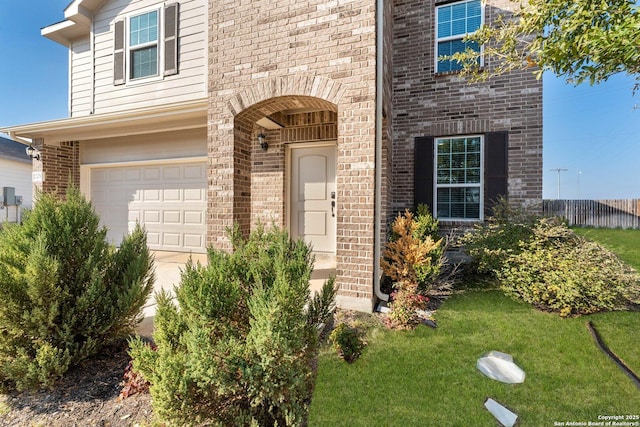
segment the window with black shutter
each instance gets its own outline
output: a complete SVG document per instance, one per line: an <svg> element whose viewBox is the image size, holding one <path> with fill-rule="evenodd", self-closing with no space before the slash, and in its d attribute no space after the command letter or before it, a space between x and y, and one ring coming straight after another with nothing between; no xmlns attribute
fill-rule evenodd
<svg viewBox="0 0 640 427"><path fill-rule="evenodd" d="M493 132L482 135L470 135L446 137L418 137L415 141L414 199L415 206L422 203L426 204L431 208L433 216L439 219L457 221L481 220L488 215L491 208L499 197L507 195L508 163L508 132Z"/></svg>
<svg viewBox="0 0 640 427"><path fill-rule="evenodd" d="M419 204L425 204L429 206L433 215L433 196L434 192L433 177L433 171L434 163L433 159L434 147L434 137L416 137L415 142L414 183L414 206L416 209Z"/></svg>
<svg viewBox="0 0 640 427"><path fill-rule="evenodd" d="M508 193L508 132L492 132L485 135L486 144L485 149L485 181L484 210L485 216L490 216L492 208L500 197L506 197Z"/></svg>

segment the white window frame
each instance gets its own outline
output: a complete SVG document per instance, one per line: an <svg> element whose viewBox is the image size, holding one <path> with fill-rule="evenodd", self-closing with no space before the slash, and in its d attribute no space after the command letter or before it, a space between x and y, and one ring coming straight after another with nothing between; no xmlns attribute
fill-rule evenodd
<svg viewBox="0 0 640 427"><path fill-rule="evenodd" d="M434 69L436 74L441 73L457 72L457 70L451 71L439 71L438 68L439 59L438 44L442 42L460 40L467 36L475 33L476 32L461 34L457 35L438 38L438 24L439 8L448 7L456 4L469 3L475 1L480 1L481 11L481 17L480 28L485 24L485 1L481 0L461 0L463 1L450 2L445 4L439 5L435 7L434 22L435 22L434 35L435 44L434 45ZM480 44L480 67L484 66L484 46Z"/></svg>
<svg viewBox="0 0 640 427"><path fill-rule="evenodd" d="M468 135L455 135L438 137L434 138L433 151L434 149L433 160L433 176L434 190L433 194L434 218L445 221L476 222L484 220L484 187L485 165L484 155L485 147L485 136L481 134L472 134ZM479 183L447 184L438 184L438 143L440 140L453 139L458 139L461 138L480 138L480 179ZM480 199L479 202L479 218L473 218L440 217L438 214L438 188L479 188Z"/></svg>
<svg viewBox="0 0 640 427"><path fill-rule="evenodd" d="M164 72L164 53L162 48L164 37L163 30L164 32L164 9L161 4L155 6L137 10L127 15L125 21L125 64L126 81L128 85L132 85L154 81L162 80ZM131 47L131 19L140 16L147 14L155 11L157 12L158 24L157 38L155 43L151 42ZM155 45L157 48L157 74L135 78L132 77L132 52L147 47Z"/></svg>

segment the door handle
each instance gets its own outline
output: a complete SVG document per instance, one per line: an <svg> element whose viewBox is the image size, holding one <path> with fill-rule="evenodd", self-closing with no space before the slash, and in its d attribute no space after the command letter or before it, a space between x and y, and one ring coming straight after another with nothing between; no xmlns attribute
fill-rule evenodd
<svg viewBox="0 0 640 427"><path fill-rule="evenodd" d="M335 200L332 200L331 203L331 207L332 217L335 217L335 208L336 204Z"/></svg>

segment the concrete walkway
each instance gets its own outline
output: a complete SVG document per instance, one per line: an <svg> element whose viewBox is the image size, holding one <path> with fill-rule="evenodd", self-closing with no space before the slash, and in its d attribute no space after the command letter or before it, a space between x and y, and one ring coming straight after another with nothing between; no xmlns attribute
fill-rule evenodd
<svg viewBox="0 0 640 427"><path fill-rule="evenodd" d="M147 305L143 308L144 318L143 322L135 330L142 336L150 338L153 330L153 320L156 310L155 293L163 289L173 294L173 289L175 285L179 284L181 271L184 267L190 257L191 257L194 263L199 261L204 266L207 262L207 258L206 254L193 254L177 252L156 251L152 252L155 260L155 278L154 289Z"/></svg>
<svg viewBox="0 0 640 427"><path fill-rule="evenodd" d="M175 252L155 251L153 253L155 260L155 279L154 288L148 304L143 309L144 319L135 330L143 337L151 338L153 330L153 320L156 310L155 293L161 290L165 290L172 293L175 285L179 284L181 272L190 256L194 263L199 262L205 266L207 262L207 258L206 254L194 254ZM320 254L315 254L315 260L314 269L310 283L311 292L318 292L324 283L331 275L335 275L336 261L335 256Z"/></svg>

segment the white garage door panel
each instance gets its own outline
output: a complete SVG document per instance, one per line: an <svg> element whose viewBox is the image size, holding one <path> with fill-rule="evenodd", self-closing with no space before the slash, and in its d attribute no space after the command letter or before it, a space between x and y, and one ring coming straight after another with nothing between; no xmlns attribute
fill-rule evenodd
<svg viewBox="0 0 640 427"><path fill-rule="evenodd" d="M146 227L148 244L150 249L206 253L206 227L205 222L206 200L206 164L202 162L158 165L96 168L91 170L91 200L104 225L109 228L108 237L114 243L119 244L123 235L132 230L138 221Z"/></svg>

